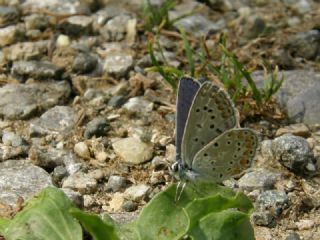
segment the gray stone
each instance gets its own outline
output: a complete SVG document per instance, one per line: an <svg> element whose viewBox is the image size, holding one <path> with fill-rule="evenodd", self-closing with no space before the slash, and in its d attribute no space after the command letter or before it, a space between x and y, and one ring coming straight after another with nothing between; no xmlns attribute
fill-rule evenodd
<svg viewBox="0 0 320 240"><path fill-rule="evenodd" d="M284 80L283 84L280 89L275 95L279 104L287 112L289 117L292 122L297 123L301 123L312 124L319 123L320 115L317 118L317 114L320 114L320 111L317 110L319 107L318 103L320 98L318 92L320 88L320 73L309 70L294 70L290 71L283 71ZM262 72L256 72L252 75L255 81L259 87L263 87L264 78ZM312 93L312 97L308 96Z"/></svg>
<svg viewBox="0 0 320 240"><path fill-rule="evenodd" d="M43 169L33 165L29 161L21 160L12 160L0 163L0 201L8 204L14 206L20 196L25 200L30 198L44 188L49 186L53 186L50 175Z"/></svg>
<svg viewBox="0 0 320 240"><path fill-rule="evenodd" d="M166 160L159 156L156 156L152 159L151 164L155 171L163 170L168 168L168 162Z"/></svg>
<svg viewBox="0 0 320 240"><path fill-rule="evenodd" d="M313 60L317 58L320 58L320 30L313 29L315 30L310 30L306 32L302 32L297 34L290 37L288 42L286 45L287 50L295 57L301 57L306 59Z"/></svg>
<svg viewBox="0 0 320 240"><path fill-rule="evenodd" d="M297 174L306 175L311 175L315 174L316 170L317 170L316 161L307 141L303 138L298 136L290 135L284 135L277 138L272 141L272 145L271 147L274 158L291 171Z"/></svg>
<svg viewBox="0 0 320 240"><path fill-rule="evenodd" d="M107 41L120 41L124 39L126 35L128 27L128 22L133 19L135 19L131 16L126 14L123 14L116 16L111 19L100 29L100 33L104 38Z"/></svg>
<svg viewBox="0 0 320 240"><path fill-rule="evenodd" d="M62 81L64 82L51 82L31 84L26 85L24 84L8 84L1 88L0 89L0 117L7 119L13 120L22 119L26 119L34 116L56 105L65 103L69 96L71 91L69 83Z"/></svg>
<svg viewBox="0 0 320 240"><path fill-rule="evenodd" d="M77 191L83 194L86 194L93 193L96 191L97 187L97 181L92 177L88 174L81 172L76 172L76 173L72 175L67 177L63 182L62 187L65 188L69 188L73 190Z"/></svg>
<svg viewBox="0 0 320 240"><path fill-rule="evenodd" d="M257 211L259 212L254 212L251 216L251 218L255 225L261 226L265 226L272 227L270 226L274 225L274 218L270 212L268 211Z"/></svg>
<svg viewBox="0 0 320 240"><path fill-rule="evenodd" d="M103 136L105 136L107 132L110 128L109 121L104 117L96 117L87 124L84 133L84 137L87 139L91 138L94 136L98 137Z"/></svg>
<svg viewBox="0 0 320 240"><path fill-rule="evenodd" d="M117 141L112 144L112 146L116 154L120 156L125 163L134 164L140 164L145 162L151 159L153 155L153 146L151 143L147 143L143 142L138 138L132 137L127 137L129 138L124 138Z"/></svg>
<svg viewBox="0 0 320 240"><path fill-rule="evenodd" d="M150 190L150 187L146 185L142 184L138 185L135 185L128 188L126 190L124 194L130 199L134 201L138 201L144 199L147 195Z"/></svg>
<svg viewBox="0 0 320 240"><path fill-rule="evenodd" d="M290 134L303 137L306 138L311 136L311 132L307 126L305 124L301 123L296 123L298 124L293 124L277 129L276 134L277 137L286 134Z"/></svg>
<svg viewBox="0 0 320 240"><path fill-rule="evenodd" d="M68 175L67 169L63 166L61 165L56 167L55 167L52 173L52 177L53 181L57 184L61 182L60 181Z"/></svg>
<svg viewBox="0 0 320 240"><path fill-rule="evenodd" d="M42 167L46 169L53 169L58 166L63 165L66 160L70 158L71 152L67 150L59 149L53 147L49 145L46 145L42 146L37 144L33 144L29 151L29 157L32 162L34 165Z"/></svg>
<svg viewBox="0 0 320 240"><path fill-rule="evenodd" d="M30 15L25 17L24 20L26 27L27 30L32 30L36 29L42 31L49 27L49 20L48 16L37 14L32 14Z"/></svg>
<svg viewBox="0 0 320 240"><path fill-rule="evenodd" d="M132 113L136 113L147 114L151 112L152 112L154 104L153 103L146 100L142 97L132 97L134 98L130 98L127 103L124 104L123 108L127 110Z"/></svg>
<svg viewBox="0 0 320 240"><path fill-rule="evenodd" d="M273 188L276 181L280 178L280 174L274 173L267 170L257 170L259 171L255 171L247 173L239 179L238 184L240 188L245 190L250 191L257 189L262 190L272 189Z"/></svg>
<svg viewBox="0 0 320 240"><path fill-rule="evenodd" d="M203 36L214 33L218 32L224 28L225 27L225 23L223 19L220 20L216 22L214 22L210 20L204 16L199 14L195 14L181 19L175 22L174 25L175 27L182 28L187 32L199 37L199 36Z"/></svg>
<svg viewBox="0 0 320 240"><path fill-rule="evenodd" d="M137 204L130 200L126 201L122 204L122 209L126 211L127 212L131 212L136 210L137 208Z"/></svg>
<svg viewBox="0 0 320 240"><path fill-rule="evenodd" d="M288 198L287 194L283 191L272 190L268 190L266 191L261 193L258 197L256 202L258 205L260 209L273 209L276 214L280 214L282 211L283 210L288 207Z"/></svg>
<svg viewBox="0 0 320 240"><path fill-rule="evenodd" d="M47 41L40 41L36 42L20 42L10 46L3 48L3 53L5 54L5 58L10 61L25 60L37 60L41 58L47 51L49 42Z"/></svg>
<svg viewBox="0 0 320 240"><path fill-rule="evenodd" d="M85 1L89 4L79 4L79 2L74 0L67 0L63 1L59 0L27 0L22 3L18 4L20 5L21 9L27 9L30 11L36 11L40 9L44 9L52 13L61 14L59 15L68 14L81 14L90 12L90 11L89 7L93 5L95 1Z"/></svg>
<svg viewBox="0 0 320 240"><path fill-rule="evenodd" d="M124 96L120 95L115 95L117 96L112 96L108 102L108 106L115 107L113 108L118 108L122 106L125 103L126 99Z"/></svg>
<svg viewBox="0 0 320 240"><path fill-rule="evenodd" d="M243 28L242 31L242 36L247 39L252 39L256 38L265 31L266 27L266 24L264 20L260 17L255 15L252 15L245 19L245 20L242 24Z"/></svg>
<svg viewBox="0 0 320 240"><path fill-rule="evenodd" d="M27 80L29 78L33 78L37 80L44 79L60 79L63 73L63 69L49 62L39 61L17 61L13 63L11 70L12 74L23 81Z"/></svg>
<svg viewBox="0 0 320 240"><path fill-rule="evenodd" d="M30 124L30 135L33 136L42 136L48 134L55 134L59 133L64 134L70 133L73 130L75 122L75 114L74 110L70 107L66 106L56 106L43 113L39 119L37 119Z"/></svg>
<svg viewBox="0 0 320 240"><path fill-rule="evenodd" d="M90 151L88 145L84 142L79 142L74 145L74 152L80 157L84 159L90 159L91 156Z"/></svg>
<svg viewBox="0 0 320 240"><path fill-rule="evenodd" d="M0 6L0 28L4 27L17 22L19 19L19 13L17 9L13 7Z"/></svg>
<svg viewBox="0 0 320 240"><path fill-rule="evenodd" d="M60 23L59 22L58 28L62 30L65 35L76 36L91 35L92 29L92 24L93 20L91 16L85 16L81 15L83 16L72 16L68 18L64 21Z"/></svg>
<svg viewBox="0 0 320 240"><path fill-rule="evenodd" d="M0 36L0 47L3 47L14 43L18 41L23 39L25 35L25 29L23 25L17 24L18 25L9 26L2 28L1 27Z"/></svg>
<svg viewBox="0 0 320 240"><path fill-rule="evenodd" d="M300 236L295 232L293 232L289 233L289 234L286 238L285 240L301 240Z"/></svg>
<svg viewBox="0 0 320 240"><path fill-rule="evenodd" d="M21 157L29 155L28 154L29 146L24 145L16 147L8 146L4 145L0 145L0 162L4 161L5 160L12 159L16 159L17 157Z"/></svg>
<svg viewBox="0 0 320 240"><path fill-rule="evenodd" d="M107 183L105 187L105 190L108 191L117 192L126 186L126 180L125 178L120 176L113 175L111 176L110 176Z"/></svg>
<svg viewBox="0 0 320 240"><path fill-rule="evenodd" d="M26 145L26 141L19 135L13 132L5 131L4 131L2 135L2 140L3 144L8 145L6 146L18 147L24 145Z"/></svg>
<svg viewBox="0 0 320 240"><path fill-rule="evenodd" d="M97 58L89 54L85 53L79 53L75 58L73 62L72 68L74 72L84 74L82 73L87 73L91 72L96 68L97 64Z"/></svg>
<svg viewBox="0 0 320 240"><path fill-rule="evenodd" d="M177 57L175 53L174 52L166 51L161 52L163 53L157 52L154 53L156 60L160 63L164 64L164 63L177 68L181 65L181 62L177 60ZM149 67L153 65L152 62L151 58L149 54L146 55L145 55L140 59L139 59L136 65L142 68L144 68Z"/></svg>
<svg viewBox="0 0 320 240"><path fill-rule="evenodd" d="M114 54L109 55L104 59L103 70L106 74L114 75L116 77L124 77L133 66L133 57L131 54L124 52L114 52Z"/></svg>
<svg viewBox="0 0 320 240"><path fill-rule="evenodd" d="M287 104L287 110L288 116L292 121L301 122L308 124L319 124L320 122L320 107L318 103L319 103L320 99L320 83L318 83L303 91L298 95L289 100Z"/></svg>

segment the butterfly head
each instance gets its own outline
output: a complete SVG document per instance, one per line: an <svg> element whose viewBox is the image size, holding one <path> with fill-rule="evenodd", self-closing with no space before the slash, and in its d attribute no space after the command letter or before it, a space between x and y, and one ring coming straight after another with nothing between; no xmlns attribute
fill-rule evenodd
<svg viewBox="0 0 320 240"><path fill-rule="evenodd" d="M176 161L178 162L173 163L169 168L169 170L171 174L172 175L178 180L182 179L181 178L181 176L182 168L180 162Z"/></svg>

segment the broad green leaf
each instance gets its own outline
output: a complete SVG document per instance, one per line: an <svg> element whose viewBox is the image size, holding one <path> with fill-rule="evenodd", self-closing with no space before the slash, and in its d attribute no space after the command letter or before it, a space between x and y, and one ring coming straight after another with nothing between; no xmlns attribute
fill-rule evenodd
<svg viewBox="0 0 320 240"><path fill-rule="evenodd" d="M69 215L68 211L73 205L67 196L59 189L52 187L48 187L27 202L23 210L16 215L7 225L5 229L0 228L2 234L6 240L78 240L82 240L82 230L80 224L73 217Z"/></svg>
<svg viewBox="0 0 320 240"><path fill-rule="evenodd" d="M116 234L115 231L114 226L103 221L99 216L95 214L87 213L76 208L72 208L69 212L73 216L79 220L84 228L86 229L93 238L93 240L117 240L119 239Z"/></svg>
<svg viewBox="0 0 320 240"><path fill-rule="evenodd" d="M229 209L224 211L218 212L214 212L205 216L195 225L189 230L188 235L195 240L202 239L227 240L254 240L254 232L252 227L250 224L249 218L247 214L233 209Z"/></svg>

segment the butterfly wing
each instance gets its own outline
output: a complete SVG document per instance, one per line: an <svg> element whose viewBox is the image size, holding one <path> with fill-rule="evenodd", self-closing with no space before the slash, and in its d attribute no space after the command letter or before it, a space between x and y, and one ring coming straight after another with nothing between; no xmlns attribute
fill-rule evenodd
<svg viewBox="0 0 320 240"><path fill-rule="evenodd" d="M184 167L192 168L192 162L196 153L211 141L224 132L239 125L238 121L238 113L228 95L224 90L210 82L204 82L201 86L196 95L191 106L187 120L183 136L181 148L182 152L182 160L184 164Z"/></svg>
<svg viewBox="0 0 320 240"><path fill-rule="evenodd" d="M194 98L196 94L200 87L200 84L192 79L193 78L186 77L182 77L179 83L177 98L176 105L177 103L176 116L176 158L179 162L181 158L181 144L188 114Z"/></svg>
<svg viewBox="0 0 320 240"><path fill-rule="evenodd" d="M204 179L216 182L220 182L233 176L237 175L250 166L254 157L258 143L258 137L255 131L247 128L239 128L237 129L232 129L225 132L213 140L199 151L195 156L192 165L192 170Z"/></svg>

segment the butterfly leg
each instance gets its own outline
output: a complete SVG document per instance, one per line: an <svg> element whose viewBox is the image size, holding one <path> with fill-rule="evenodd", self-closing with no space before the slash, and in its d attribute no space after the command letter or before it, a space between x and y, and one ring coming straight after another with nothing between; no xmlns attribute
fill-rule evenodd
<svg viewBox="0 0 320 240"><path fill-rule="evenodd" d="M181 182L181 180L178 184L176 189L175 202L179 201L180 198L183 192L186 185L186 182L185 181Z"/></svg>

